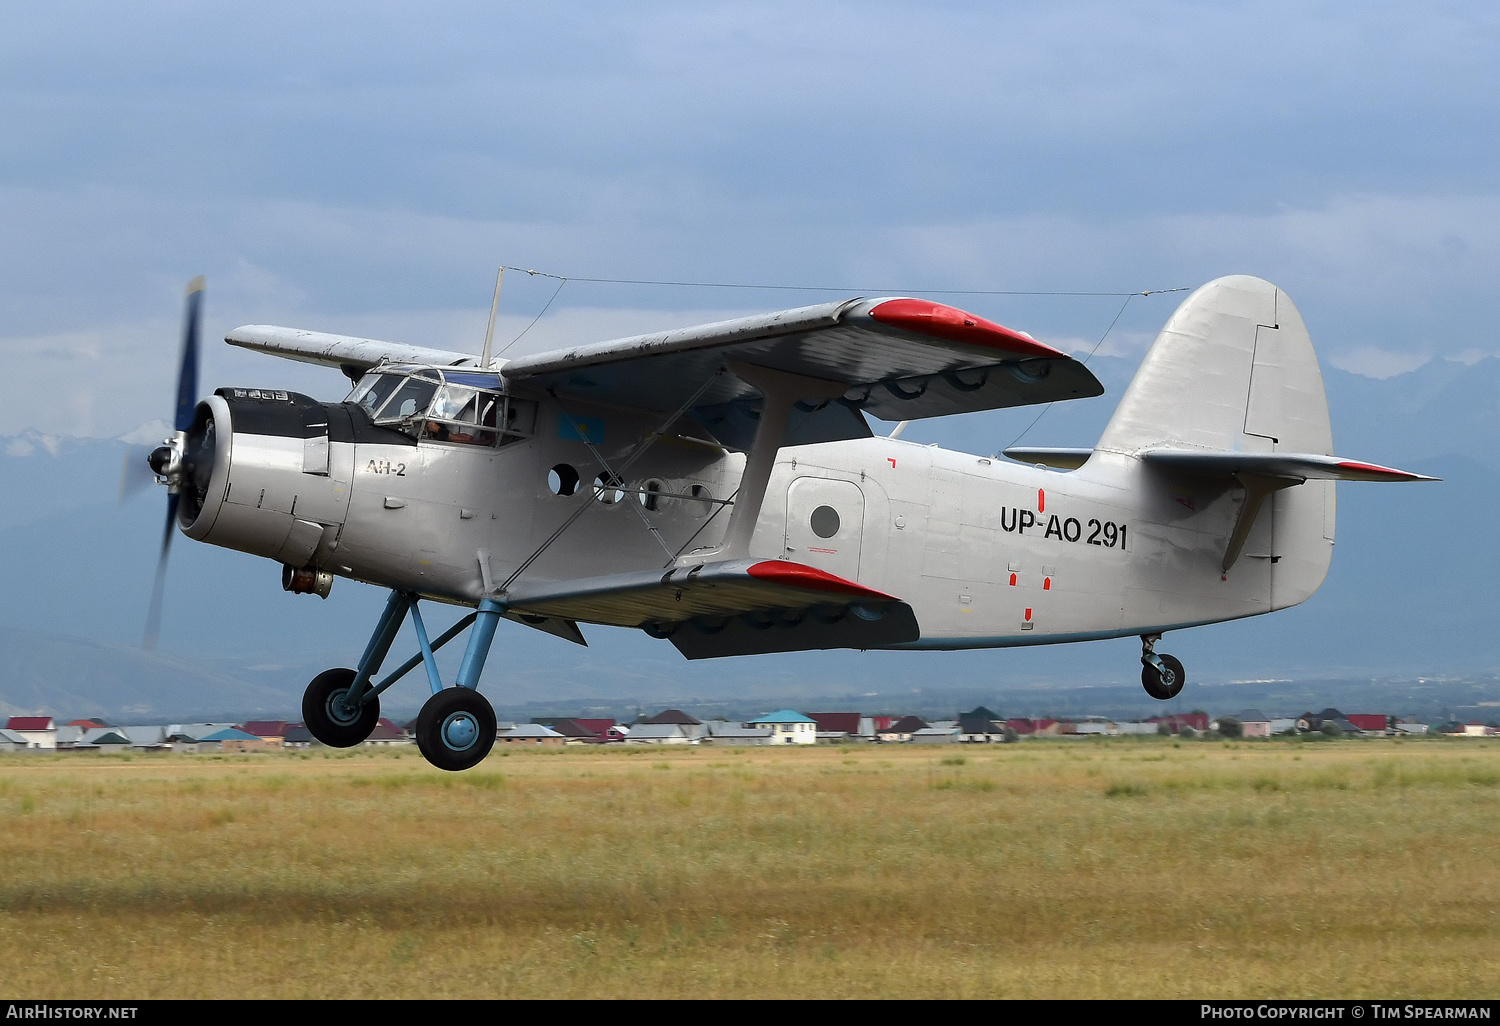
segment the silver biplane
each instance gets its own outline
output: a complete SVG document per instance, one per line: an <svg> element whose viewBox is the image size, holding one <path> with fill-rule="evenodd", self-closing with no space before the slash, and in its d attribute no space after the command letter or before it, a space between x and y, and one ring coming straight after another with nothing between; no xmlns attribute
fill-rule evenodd
<svg viewBox="0 0 1500 1026"><path fill-rule="evenodd" d="M355 385L341 403L270 388L223 388L196 400L201 279L190 288L174 435L147 462L170 496L150 632L159 623L161 571L175 526L191 538L277 561L286 591L325 596L338 576L389 588L390 598L357 665L319 673L307 687L302 708L310 733L331 747L360 744L377 722L381 693L420 664L432 691L417 720L417 744L433 765L458 771L482 761L495 740L495 712L476 687L501 619L584 644L579 623L639 628L692 659L822 649L971 649L1140 636L1143 687L1157 700L1176 696L1186 680L1182 663L1155 648L1164 632L1278 610L1305 601L1325 579L1335 533L1335 481L1415 481L1429 478L1335 455L1321 373L1304 323L1286 294L1256 277L1230 276L1198 288L1168 320L1093 449L1009 448L1006 461L874 436L864 414L893 422L1096 396L1104 389L1083 363L1024 334L942 304L911 298L850 299L508 360L280 327L242 326L226 336L229 344L341 370ZM422 599L472 608L451 630L430 638L419 608ZM443 685L433 653L469 629L454 687ZM380 677L396 633L410 616L420 651Z"/></svg>

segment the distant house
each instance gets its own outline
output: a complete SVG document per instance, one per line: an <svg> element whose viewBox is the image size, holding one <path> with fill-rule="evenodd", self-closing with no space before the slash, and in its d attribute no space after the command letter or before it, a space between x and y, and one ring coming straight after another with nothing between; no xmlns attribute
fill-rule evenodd
<svg viewBox="0 0 1500 1026"><path fill-rule="evenodd" d="M843 712L825 713L807 713L816 725L816 738L817 742L840 743L851 738L860 739L866 737L861 732L861 727L870 721L858 713Z"/></svg>
<svg viewBox="0 0 1500 1026"><path fill-rule="evenodd" d="M11 752L28 750L32 747L31 741L18 732L4 728L0 728L0 751Z"/></svg>
<svg viewBox="0 0 1500 1026"><path fill-rule="evenodd" d="M291 748L309 748L316 741L304 723L294 723L288 725L284 741L285 746Z"/></svg>
<svg viewBox="0 0 1500 1026"><path fill-rule="evenodd" d="M951 727L945 727L931 726L913 731L910 735L908 743L915 744L957 744L960 738L959 729L956 725Z"/></svg>
<svg viewBox="0 0 1500 1026"><path fill-rule="evenodd" d="M1493 723L1488 724L1477 721L1471 721L1463 725L1463 736L1478 737L1493 736L1500 733L1500 729Z"/></svg>
<svg viewBox="0 0 1500 1026"><path fill-rule="evenodd" d="M1206 732L1210 726L1209 716L1204 713L1188 713L1156 717L1152 717L1150 721L1159 724L1166 724L1169 733L1178 734L1184 727L1201 732Z"/></svg>
<svg viewBox="0 0 1500 1026"><path fill-rule="evenodd" d="M210 734L199 739L200 751L211 750L210 746L217 744L220 751L227 753L243 753L270 750L281 746L281 740L270 741L235 727L231 727Z"/></svg>
<svg viewBox="0 0 1500 1026"><path fill-rule="evenodd" d="M1021 736L1056 736L1062 733L1062 722L1053 718L1041 718L1037 719L1023 718L1012 718L1005 721L1005 726L1009 727Z"/></svg>
<svg viewBox="0 0 1500 1026"><path fill-rule="evenodd" d="M906 716L890 724L878 732L878 737L880 741L888 743L902 743L910 741L911 737L916 731L929 728L929 724L918 716Z"/></svg>
<svg viewBox="0 0 1500 1026"><path fill-rule="evenodd" d="M1258 737L1271 737L1273 720L1258 710L1250 709L1236 714L1233 718L1238 720L1242 727L1242 736L1247 738Z"/></svg>
<svg viewBox="0 0 1500 1026"><path fill-rule="evenodd" d="M563 745L567 739L565 736L541 724L529 723L513 725L506 729L497 730L496 743L559 746Z"/></svg>
<svg viewBox="0 0 1500 1026"><path fill-rule="evenodd" d="M1392 728L1397 734L1424 734L1429 732L1429 725L1425 723L1411 722L1401 721L1399 720L1393 723Z"/></svg>
<svg viewBox="0 0 1500 1026"><path fill-rule="evenodd" d="M272 742L278 746L284 744L289 725L287 721L248 721L238 727L244 732L268 742Z"/></svg>
<svg viewBox="0 0 1500 1026"><path fill-rule="evenodd" d="M222 723L192 723L190 724L170 724L165 729L166 741L175 752L190 754L222 751L222 745L217 741L204 743L203 739L227 729L237 729L234 724Z"/></svg>
<svg viewBox="0 0 1500 1026"><path fill-rule="evenodd" d="M55 750L57 746L57 729L53 718L49 716L12 716L8 720L4 728L24 738L31 749Z"/></svg>
<svg viewBox="0 0 1500 1026"><path fill-rule="evenodd" d="M1380 714L1356 714L1347 714L1347 720L1359 731L1368 734L1383 734L1390 728L1395 718Z"/></svg>
<svg viewBox="0 0 1500 1026"><path fill-rule="evenodd" d="M963 743L999 743L1004 741L1005 722L998 714L982 706L968 712L960 714L958 721L958 740Z"/></svg>
<svg viewBox="0 0 1500 1026"><path fill-rule="evenodd" d="M794 744L811 745L815 743L818 725L812 718L789 709L782 709L750 721L745 725L751 728L765 728L772 732L773 744Z"/></svg>
<svg viewBox="0 0 1500 1026"><path fill-rule="evenodd" d="M751 727L725 720L710 720L705 725L708 730L708 735L704 740L717 745L733 745L756 746L768 745L774 742L773 733L770 728L760 727Z"/></svg>
<svg viewBox="0 0 1500 1026"><path fill-rule="evenodd" d="M537 718L533 722L547 726L555 732L563 736L566 744L588 744L601 743L613 739L604 735L609 728L614 726L614 721L609 719L590 719L586 722L582 720L570 718L546 719Z"/></svg>
<svg viewBox="0 0 1500 1026"><path fill-rule="evenodd" d="M680 710L668 709L640 723L633 724L626 733L624 740L630 743L669 744L697 744L709 735L707 729L702 722Z"/></svg>

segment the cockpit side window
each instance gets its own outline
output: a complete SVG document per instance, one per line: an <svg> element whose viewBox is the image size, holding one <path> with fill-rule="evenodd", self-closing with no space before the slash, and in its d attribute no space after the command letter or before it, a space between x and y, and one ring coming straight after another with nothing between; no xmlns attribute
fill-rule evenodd
<svg viewBox="0 0 1500 1026"><path fill-rule="evenodd" d="M383 405L375 416L376 422L386 422L410 420L426 412L439 384L434 380L416 376L406 378L395 392Z"/></svg>
<svg viewBox="0 0 1500 1026"><path fill-rule="evenodd" d="M365 374L345 401L357 404L373 417L375 413L405 379L400 375L380 374Z"/></svg>

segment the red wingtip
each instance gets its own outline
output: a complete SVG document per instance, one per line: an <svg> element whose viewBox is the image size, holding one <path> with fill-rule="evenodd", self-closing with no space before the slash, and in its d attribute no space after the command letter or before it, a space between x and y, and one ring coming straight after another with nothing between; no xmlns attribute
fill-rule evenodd
<svg viewBox="0 0 1500 1026"><path fill-rule="evenodd" d="M1028 357L1066 358L1066 354L1003 326L950 306L920 299L893 299L879 304L870 310L870 316L881 323L904 330L966 344L1001 350Z"/></svg>
<svg viewBox="0 0 1500 1026"><path fill-rule="evenodd" d="M1338 466L1342 469L1351 470L1383 476L1408 480L1417 480L1422 476L1400 470L1362 462L1345 460L1339 462Z"/></svg>
<svg viewBox="0 0 1500 1026"><path fill-rule="evenodd" d="M784 585L842 594L850 596L895 601L895 597L847 580L810 566L785 560L768 560L753 564L746 572L752 577Z"/></svg>

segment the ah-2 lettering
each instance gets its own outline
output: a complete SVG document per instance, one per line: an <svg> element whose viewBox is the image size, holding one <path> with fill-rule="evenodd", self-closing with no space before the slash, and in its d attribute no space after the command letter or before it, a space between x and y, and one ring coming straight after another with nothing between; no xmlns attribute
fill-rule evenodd
<svg viewBox="0 0 1500 1026"><path fill-rule="evenodd" d="M366 472L371 473L395 476L406 476L406 463L393 463L388 460L372 460L367 463Z"/></svg>

